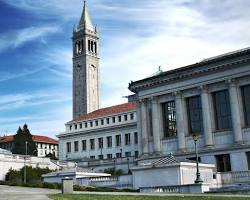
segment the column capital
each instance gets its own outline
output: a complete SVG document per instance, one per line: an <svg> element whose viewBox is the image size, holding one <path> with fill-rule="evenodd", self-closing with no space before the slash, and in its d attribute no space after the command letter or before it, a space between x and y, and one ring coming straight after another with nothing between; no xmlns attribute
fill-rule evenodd
<svg viewBox="0 0 250 200"><path fill-rule="evenodd" d="M198 90L202 93L208 93L208 85L202 85L198 87Z"/></svg>
<svg viewBox="0 0 250 200"><path fill-rule="evenodd" d="M149 99L153 102L151 103L158 103L159 97L155 96L153 96Z"/></svg>
<svg viewBox="0 0 250 200"><path fill-rule="evenodd" d="M236 87L237 83L237 80L233 78L231 79L226 80L226 84L230 87Z"/></svg>
<svg viewBox="0 0 250 200"><path fill-rule="evenodd" d="M174 97L179 99L182 98L182 92L180 91L175 91L177 92L173 92L173 95Z"/></svg>

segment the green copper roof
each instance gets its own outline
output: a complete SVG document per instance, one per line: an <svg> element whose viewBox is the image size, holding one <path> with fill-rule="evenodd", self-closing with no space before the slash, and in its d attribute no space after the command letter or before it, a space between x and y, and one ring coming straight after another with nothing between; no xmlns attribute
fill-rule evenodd
<svg viewBox="0 0 250 200"><path fill-rule="evenodd" d="M84 1L84 5L80 21L78 26L78 30L79 29L86 27L86 29L88 29L94 31L94 29L93 25L91 21L91 19L88 12L86 1Z"/></svg>

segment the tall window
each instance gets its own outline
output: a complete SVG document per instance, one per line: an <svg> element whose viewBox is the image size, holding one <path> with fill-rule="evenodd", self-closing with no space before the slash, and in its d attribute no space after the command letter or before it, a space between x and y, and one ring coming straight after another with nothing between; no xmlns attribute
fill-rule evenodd
<svg viewBox="0 0 250 200"><path fill-rule="evenodd" d="M102 149L103 147L103 138L98 138L98 145L99 149Z"/></svg>
<svg viewBox="0 0 250 200"><path fill-rule="evenodd" d="M119 146L121 146L121 135L116 135L116 144L117 148Z"/></svg>
<svg viewBox="0 0 250 200"><path fill-rule="evenodd" d="M248 170L250 170L250 152L246 152L246 156L248 165Z"/></svg>
<svg viewBox="0 0 250 200"><path fill-rule="evenodd" d="M79 144L78 141L75 141L74 144L74 151L77 152L78 152L79 148Z"/></svg>
<svg viewBox="0 0 250 200"><path fill-rule="evenodd" d="M86 151L87 147L86 144L86 140L82 140L82 151Z"/></svg>
<svg viewBox="0 0 250 200"><path fill-rule="evenodd" d="M250 85L242 87L242 95L244 110L245 121L245 125L250 126Z"/></svg>
<svg viewBox="0 0 250 200"><path fill-rule="evenodd" d="M130 145L130 133L126 133L128 134L125 134L125 145Z"/></svg>
<svg viewBox="0 0 250 200"><path fill-rule="evenodd" d="M90 149L93 150L95 149L95 139L90 139Z"/></svg>
<svg viewBox="0 0 250 200"><path fill-rule="evenodd" d="M218 172L224 172L231 171L230 155L228 154L224 154L222 155L216 155L217 173Z"/></svg>
<svg viewBox="0 0 250 200"><path fill-rule="evenodd" d="M107 147L110 148L112 147L112 136L108 136L107 139Z"/></svg>
<svg viewBox="0 0 250 200"><path fill-rule="evenodd" d="M203 132L203 128L202 111L201 100L200 96L192 96L194 97L187 98L187 103L188 115L189 127L190 133L201 133Z"/></svg>
<svg viewBox="0 0 250 200"><path fill-rule="evenodd" d="M174 101L170 101L168 102L163 104L163 117L164 135L166 137L175 137L177 135L176 120L175 102Z"/></svg>
<svg viewBox="0 0 250 200"><path fill-rule="evenodd" d="M70 153L71 151L71 144L72 143L68 142L66 143L67 153Z"/></svg>
<svg viewBox="0 0 250 200"><path fill-rule="evenodd" d="M231 116L230 104L229 99L229 95L227 90L222 90L224 91L221 91L213 93L214 103L215 111L215 115L216 129L219 130L227 129L231 129L232 125Z"/></svg>
<svg viewBox="0 0 250 200"><path fill-rule="evenodd" d="M138 133L136 132L134 132L134 144L138 144Z"/></svg>

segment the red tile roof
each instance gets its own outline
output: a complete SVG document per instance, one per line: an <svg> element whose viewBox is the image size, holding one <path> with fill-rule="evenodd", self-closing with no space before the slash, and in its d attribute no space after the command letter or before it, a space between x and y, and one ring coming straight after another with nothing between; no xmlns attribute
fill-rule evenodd
<svg viewBox="0 0 250 200"><path fill-rule="evenodd" d="M45 136L37 135L33 135L32 137L33 141L38 142L45 143L54 144L58 144L58 141L52 138ZM14 136L12 135L8 135L10 136L6 136L0 137L0 143L2 143L13 142L14 140Z"/></svg>
<svg viewBox="0 0 250 200"><path fill-rule="evenodd" d="M109 107L103 108L81 116L77 118L76 119L69 122L68 123L76 122L84 120L92 119L100 117L102 117L114 114L122 113L131 111L135 111L136 109L136 102L128 102L130 103L126 103Z"/></svg>

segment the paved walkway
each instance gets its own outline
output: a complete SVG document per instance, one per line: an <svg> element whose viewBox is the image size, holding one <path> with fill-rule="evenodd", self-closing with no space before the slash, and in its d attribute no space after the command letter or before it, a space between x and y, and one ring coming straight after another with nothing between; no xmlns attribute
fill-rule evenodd
<svg viewBox="0 0 250 200"><path fill-rule="evenodd" d="M46 189L36 188L16 187L6 186L0 185L0 200L49 200L49 199L46 194L60 193L59 192L61 191L57 190Z"/></svg>
<svg viewBox="0 0 250 200"><path fill-rule="evenodd" d="M248 199L250 199L250 195L232 194L208 194L190 194L172 193L137 193L119 192L85 192L75 191L74 194L89 194L106 195L128 195L145 196L178 196L182 197L187 196L200 196L221 197L242 197Z"/></svg>

